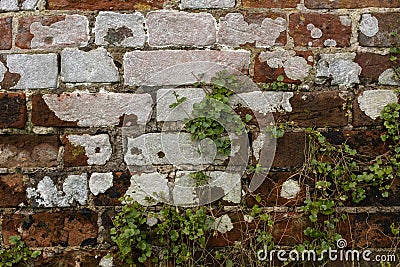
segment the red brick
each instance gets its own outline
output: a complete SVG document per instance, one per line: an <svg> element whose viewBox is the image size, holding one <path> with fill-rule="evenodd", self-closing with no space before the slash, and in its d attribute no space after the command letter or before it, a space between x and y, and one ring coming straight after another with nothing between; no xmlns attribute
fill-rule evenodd
<svg viewBox="0 0 400 267"><path fill-rule="evenodd" d="M400 7L400 3L398 1L394 0L364 0L360 1L348 0L338 0L334 1L328 0L305 0L305 5L307 8L316 9L321 9L344 8L355 8L378 7Z"/></svg>
<svg viewBox="0 0 400 267"><path fill-rule="evenodd" d="M276 150L274 160L272 166L273 167L283 168L298 167L302 166L304 163L305 133L296 133L286 132L282 138L277 139Z"/></svg>
<svg viewBox="0 0 400 267"><path fill-rule="evenodd" d="M400 46L400 40L399 36L395 36L392 34L396 32L399 33L400 31L400 27L398 22L400 21L400 13L372 13L371 16L377 18L379 26L379 30L374 36L370 37L366 36L365 34L360 31L359 36L359 42L361 46L374 47L392 47L396 46L396 47Z"/></svg>
<svg viewBox="0 0 400 267"><path fill-rule="evenodd" d="M297 93L289 100L293 110L284 114L279 113L275 114L275 120L278 122L292 122L299 127L330 127L347 126L348 121L344 107L347 101L344 96L341 95L341 92L335 91L324 91L320 92Z"/></svg>
<svg viewBox="0 0 400 267"><path fill-rule="evenodd" d="M328 39L336 41L336 46L341 47L350 46L351 29L351 25L343 25L339 15L327 14L314 14L296 13L289 16L289 35L294 38L295 45L300 46L309 46L324 47L324 42ZM323 35L317 38L312 38L312 30L310 30L311 25L314 25L315 29L318 28Z"/></svg>
<svg viewBox="0 0 400 267"><path fill-rule="evenodd" d="M94 197L94 204L98 206L110 206L121 205L119 198L124 196L126 191L127 191L131 184L131 179L130 181L131 176L129 173L125 172L114 172L113 175L114 176L113 181L113 186L110 188L104 193Z"/></svg>
<svg viewBox="0 0 400 267"><path fill-rule="evenodd" d="M19 214L7 215L3 218L2 231L4 239L7 245L9 237L13 235L20 235L27 245L32 247L67 246L78 246L95 245L98 233L97 218L97 214L89 209L85 209L78 211L66 211L50 213L51 212L44 212L33 214ZM22 233L18 232L22 229Z"/></svg>
<svg viewBox="0 0 400 267"><path fill-rule="evenodd" d="M107 0L54 0L48 0L48 9L57 10L73 10L77 9L82 10L138 10L161 9L165 1L166 0L115 0L111 1Z"/></svg>
<svg viewBox="0 0 400 267"><path fill-rule="evenodd" d="M53 167L58 165L57 159L59 148L59 141L57 136L46 136L24 135L12 135L10 136L0 135L0 150L2 154L0 158L0 167L10 168L15 167Z"/></svg>
<svg viewBox="0 0 400 267"><path fill-rule="evenodd" d="M12 48L12 17L7 17L3 18L0 18L0 50L8 50Z"/></svg>
<svg viewBox="0 0 400 267"><path fill-rule="evenodd" d="M55 115L54 111L50 110L49 108L42 97L42 95L33 95L32 98L32 117L31 119L33 124L39 126L43 126L66 127L75 127L77 126L77 122L64 121L60 119Z"/></svg>
<svg viewBox="0 0 400 267"><path fill-rule="evenodd" d="M85 151L85 148L81 146L76 146L69 141L66 136L62 136L62 142L64 146L64 153L63 157L64 165L67 167L84 166L88 166L88 161L87 163L88 158Z"/></svg>
<svg viewBox="0 0 400 267"><path fill-rule="evenodd" d="M242 6L248 8L294 8L301 2L298 0L250 0L242 0Z"/></svg>
<svg viewBox="0 0 400 267"><path fill-rule="evenodd" d="M26 199L25 186L23 180L23 176L20 174L8 174L4 175L0 175L0 193L1 197L0 200L0 207L16 207L22 203L27 203Z"/></svg>
<svg viewBox="0 0 400 267"><path fill-rule="evenodd" d="M79 249L79 250L66 248L66 250L62 250L58 249L54 251L44 251L41 256L34 260L35 266L48 267L71 267L75 266L90 267L98 267L100 262L101 258L107 254L107 251Z"/></svg>
<svg viewBox="0 0 400 267"><path fill-rule="evenodd" d="M254 75L254 81L257 82L269 83L277 80L278 76L284 76L284 82L289 83L300 84L301 80L297 79L293 79L289 78L287 72L286 74L285 69L283 66L276 68L269 66L267 60L263 60L263 53L261 53L255 58ZM306 62L310 67L310 70L313 65L313 53L310 51L295 51L294 53L286 58L285 60L293 61L294 57L299 57L304 58ZM287 51L287 55L289 55L292 51ZM298 66L298 68L302 68L305 66ZM268 51L264 53L269 53Z"/></svg>
<svg viewBox="0 0 400 267"><path fill-rule="evenodd" d="M0 93L0 128L24 128L26 123L27 117L27 112L25 94L21 93Z"/></svg>
<svg viewBox="0 0 400 267"><path fill-rule="evenodd" d="M360 78L363 82L372 82L377 83L380 75L385 71L390 68L395 68L400 67L400 61L390 61L390 55L382 55L371 53L360 53L356 55L354 61L359 64L362 69L361 73Z"/></svg>

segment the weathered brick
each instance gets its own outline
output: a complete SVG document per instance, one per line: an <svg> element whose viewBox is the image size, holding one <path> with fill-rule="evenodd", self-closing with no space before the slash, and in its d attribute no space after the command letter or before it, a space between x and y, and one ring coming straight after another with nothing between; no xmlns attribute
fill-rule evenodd
<svg viewBox="0 0 400 267"><path fill-rule="evenodd" d="M114 172L113 175L113 186L108 189L103 193L99 194L95 197L94 198L94 204L98 206L110 206L121 205L119 198L123 197L129 188L131 184L131 175L127 172Z"/></svg>
<svg viewBox="0 0 400 267"><path fill-rule="evenodd" d="M0 195L2 196L0 199L0 207L18 207L21 203L26 205L27 201L26 199L25 186L23 180L23 176L20 174L8 174L4 175L0 175Z"/></svg>
<svg viewBox="0 0 400 267"><path fill-rule="evenodd" d="M350 45L351 29L351 20L349 17L330 14L297 13L289 15L289 34L294 40L295 45L300 46L315 46L319 47L328 46L333 46L344 47Z"/></svg>
<svg viewBox="0 0 400 267"><path fill-rule="evenodd" d="M400 46L400 38L392 33L400 32L400 27L398 22L400 19L400 13L373 13L369 14L362 14L359 30L360 30L359 37L359 42L361 46L387 47Z"/></svg>
<svg viewBox="0 0 400 267"><path fill-rule="evenodd" d="M97 165L104 165L111 158L112 150L108 134L91 135L85 134L83 135L68 135L64 136L63 141L65 146L63 158L64 160L64 165L68 167L78 166Z"/></svg>
<svg viewBox="0 0 400 267"><path fill-rule="evenodd" d="M36 96L33 100L32 105L32 121L35 125L42 126L56 126L67 127L71 126L90 127L99 127L119 125L121 120L125 115L132 118L132 124L145 124L149 117L152 107L153 102L150 95L146 94L99 93L93 94L77 91L69 94Z"/></svg>
<svg viewBox="0 0 400 267"><path fill-rule="evenodd" d="M102 251L98 249L91 250L83 248L77 249L72 250L67 248L68 249L62 250L60 249L48 251L44 251L41 256L40 256L32 262L35 266L50 267L61 267L78 265L88 267L97 267L103 265L99 265L102 258L106 255L108 251Z"/></svg>
<svg viewBox="0 0 400 267"><path fill-rule="evenodd" d="M6 17L0 19L0 50L7 50L11 49L12 45L12 17ZM1 2L0 4L1 6Z"/></svg>
<svg viewBox="0 0 400 267"><path fill-rule="evenodd" d="M97 213L88 209L84 209L77 211L66 211L50 213L51 212L44 212L32 214L18 214L8 215L3 218L2 231L5 242L9 244L8 240L11 235L20 235L27 245L32 247L67 246L79 246L96 245L98 232L97 219Z"/></svg>
<svg viewBox="0 0 400 267"><path fill-rule="evenodd" d="M305 0L305 5L307 8L316 9L322 9L345 8L351 8L349 9L355 8L378 7L400 7L400 3L398 1L388 0L365 0L361 1L345 0L339 0L335 1L327 0Z"/></svg>
<svg viewBox="0 0 400 267"><path fill-rule="evenodd" d="M268 14L262 13L256 13L244 15L240 13L228 13L225 17L221 17L219 21L218 43L229 46L236 47L249 43L255 43L255 47L269 47L277 45L285 45L286 41L286 31L287 25L285 17L281 15L272 13Z"/></svg>
<svg viewBox="0 0 400 267"><path fill-rule="evenodd" d="M301 2L298 0L242 0L242 5L247 8L295 8Z"/></svg>
<svg viewBox="0 0 400 267"><path fill-rule="evenodd" d="M55 136L45 136L23 135L4 136L0 136L0 151L2 152L0 158L0 167L10 168L15 167L52 167L58 165L57 160L59 145L58 138Z"/></svg>
<svg viewBox="0 0 400 267"><path fill-rule="evenodd" d="M231 8L235 6L235 0L182 0L180 6L182 8L192 8L196 9L201 8Z"/></svg>
<svg viewBox="0 0 400 267"><path fill-rule="evenodd" d="M58 67L57 58L57 54L12 54L8 55L0 56L0 84L2 89L32 89L53 88L57 87Z"/></svg>
<svg viewBox="0 0 400 267"><path fill-rule="evenodd" d="M216 41L216 24L215 20L211 14L202 12L200 13L192 13L172 11L155 11L147 14L146 23L148 29L149 39L148 41L150 46L171 46L175 45L184 46L208 46L213 45Z"/></svg>
<svg viewBox="0 0 400 267"><path fill-rule="evenodd" d="M28 10L32 10L37 9L37 7L39 0L3 0L1 1L0 2L0 11L13 11Z"/></svg>
<svg viewBox="0 0 400 267"><path fill-rule="evenodd" d="M354 61L356 54L354 53L337 53L335 54L321 54L317 66L317 70L315 82L318 84L323 84L326 82L330 81L331 85L340 85L348 87L352 86L356 84L360 83L359 76L361 73L361 67Z"/></svg>
<svg viewBox="0 0 400 267"><path fill-rule="evenodd" d="M293 111L282 114L276 114L275 118L277 122L292 122L299 127L330 127L347 126L348 121L344 107L347 102L347 96L345 92L334 91L328 92L323 92L297 93L289 100Z"/></svg>
<svg viewBox="0 0 400 267"><path fill-rule="evenodd" d="M382 121L380 118L380 113L383 109L385 105L398 101L397 96L395 92L391 90L366 90L357 95L353 103L353 120L352 125L357 127L362 126L381 125Z"/></svg>
<svg viewBox="0 0 400 267"><path fill-rule="evenodd" d="M308 51L298 51L276 50L277 51L266 52L262 52L255 58L254 82L271 82L276 81L278 76L282 75L285 77L283 82L292 83L301 83L301 81L307 78L312 68L314 60L312 52Z"/></svg>
<svg viewBox="0 0 400 267"><path fill-rule="evenodd" d="M207 51L193 50L189 51L179 50L166 50L162 51L134 51L126 53L124 57L124 79L126 85L178 85L191 84L197 82L202 78L209 81L211 77L214 77L216 73L224 69L228 66L240 71L244 71L248 70L250 62L250 53L247 51Z"/></svg>
<svg viewBox="0 0 400 267"><path fill-rule="evenodd" d="M394 72L390 77L390 73L396 68L400 67L400 61L394 61L390 60L390 55L383 55L371 53L358 53L354 60L358 64L359 64L362 69L360 76L361 81L371 83L371 82L375 83L379 82L379 84L390 85L395 85L399 82L394 79ZM388 74L389 76L385 75Z"/></svg>
<svg viewBox="0 0 400 267"><path fill-rule="evenodd" d="M33 17L24 17L19 20L18 32L16 38L16 46L26 49L37 49L82 46L86 46L89 39L89 22L85 16L77 15L61 15L59 16Z"/></svg>
<svg viewBox="0 0 400 267"><path fill-rule="evenodd" d="M61 77L63 82L76 83L96 83L119 82L119 73L117 67L116 67L110 54L104 48L100 48L86 52L80 50L76 48L67 48L62 51L61 56Z"/></svg>
<svg viewBox="0 0 400 267"><path fill-rule="evenodd" d="M95 35L95 44L104 46L109 45L128 47L143 47L145 43L146 39L144 28L144 17L141 13L137 12L130 14L121 14L113 12L100 12L96 19L94 31Z"/></svg>
<svg viewBox="0 0 400 267"><path fill-rule="evenodd" d="M15 128L24 128L27 118L27 110L26 105L25 94L15 93L0 93L0 128L6 128L10 127Z"/></svg>
<svg viewBox="0 0 400 267"><path fill-rule="evenodd" d="M276 150L273 162L272 167L283 168L299 167L303 165L305 159L304 155L305 145L305 133L298 132L294 133L288 132L281 138L277 139L276 144Z"/></svg>
<svg viewBox="0 0 400 267"><path fill-rule="evenodd" d="M77 9L84 10L142 10L157 9L161 9L166 1L164 0L116 0L112 1L104 0L48 0L48 8L54 10L73 10Z"/></svg>

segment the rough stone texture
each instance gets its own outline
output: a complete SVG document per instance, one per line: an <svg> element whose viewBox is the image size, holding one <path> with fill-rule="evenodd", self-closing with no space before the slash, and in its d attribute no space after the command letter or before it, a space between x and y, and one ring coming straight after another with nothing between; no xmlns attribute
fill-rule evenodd
<svg viewBox="0 0 400 267"><path fill-rule="evenodd" d="M95 212L88 209L73 211L64 210L61 212L45 212L30 214L19 214L7 215L3 220L2 229L3 237L7 244L10 236L15 235L20 235L27 245L32 247L67 246L85 246L85 244L96 244L96 239L98 234L97 215Z"/></svg>
<svg viewBox="0 0 400 267"><path fill-rule="evenodd" d="M391 85L395 85L393 79L390 79L391 77L390 73L387 72L394 68L400 67L400 61L390 61L390 55L382 55L371 53L358 53L354 60L358 64L359 64L362 69L360 76L360 81L368 83L375 83L379 82L379 84Z"/></svg>
<svg viewBox="0 0 400 267"><path fill-rule="evenodd" d="M299 83L303 80L306 79L313 66L313 61L314 61L312 52L306 51L302 52L298 51L277 50L269 52L261 52L255 61L254 80L256 82L271 82L276 81L277 77L281 75L285 77L283 82L290 83Z"/></svg>
<svg viewBox="0 0 400 267"><path fill-rule="evenodd" d="M53 88L57 87L58 66L56 54L12 54L4 56L4 60L0 60L0 79L1 89L30 89ZM6 68L6 72L1 76L1 69Z"/></svg>
<svg viewBox="0 0 400 267"><path fill-rule="evenodd" d="M26 98L24 93L0 93L0 128L24 128L27 118Z"/></svg>
<svg viewBox="0 0 400 267"><path fill-rule="evenodd" d="M7 50L11 49L12 45L12 17L5 17L0 19L0 50ZM0 5L1 6L1 2ZM1 7L0 8L1 11Z"/></svg>
<svg viewBox="0 0 400 267"><path fill-rule="evenodd" d="M104 48L100 48L86 52L79 50L76 48L67 48L62 51L61 56L61 77L64 82L77 83L100 83L119 82L119 75L117 67L116 67L110 54Z"/></svg>
<svg viewBox="0 0 400 267"><path fill-rule="evenodd" d="M293 96L293 92L265 92L257 91L255 92L243 93L235 95L236 96L231 97L230 102L234 105L241 104L242 106L250 108L252 111L256 111L265 115L270 112L292 112L292 107L289 101Z"/></svg>
<svg viewBox="0 0 400 267"><path fill-rule="evenodd" d="M87 175L88 174L84 173L80 175L68 175L68 176L63 183L62 187L62 191L59 191L53 181L49 176L45 176L42 180L39 181L36 187L31 187L27 188L27 196L30 200L32 202L32 206L37 207L67 207L74 203L74 201L78 202L81 205L85 205L87 200L88 195L87 182Z"/></svg>
<svg viewBox="0 0 400 267"><path fill-rule="evenodd" d="M37 3L38 5L39 0L1 0L0 3L0 11L12 11L29 10L33 10L37 8Z"/></svg>
<svg viewBox="0 0 400 267"><path fill-rule="evenodd" d="M337 47L344 47L350 45L351 29L351 21L349 17L330 14L317 14L297 13L295 14L291 14L289 18L289 35L294 38L295 45L302 46L311 46L315 47L332 46L333 40ZM350 21L350 24L344 23L342 21Z"/></svg>
<svg viewBox="0 0 400 267"><path fill-rule="evenodd" d="M100 93L92 94L85 92L76 91L70 94L54 95L43 95L42 97L48 108L52 113L47 116L54 118L53 114L62 121L69 122L69 126L74 125L82 127L98 127L119 125L121 117L125 115L134 117L132 124L146 124L152 109L153 102L150 95L146 94L132 94L110 93ZM55 126L59 126L59 121L44 121L38 118L32 121L40 123L37 125L48 126L53 126L53 122ZM40 107L33 108L33 116L41 117L41 112ZM39 100L33 104L43 105Z"/></svg>
<svg viewBox="0 0 400 267"><path fill-rule="evenodd" d="M248 8L294 8L301 2L298 0L242 0L242 6Z"/></svg>
<svg viewBox="0 0 400 267"><path fill-rule="evenodd" d="M296 198L297 195L301 190L299 183L299 182L292 179L289 179L283 183L281 189L280 196L284 198L289 199Z"/></svg>
<svg viewBox="0 0 400 267"><path fill-rule="evenodd" d="M39 49L64 47L81 46L86 46L89 39L89 22L85 16L77 15L64 15L62 16L38 17L22 17L19 21L18 33L16 39L16 45L21 48L28 49Z"/></svg>
<svg viewBox="0 0 400 267"><path fill-rule="evenodd" d="M0 199L0 207L4 208L11 207L15 207L21 204L26 204L27 202L25 190L25 186L23 180L23 176L20 174L7 174L5 175L0 175L0 195L2 196Z"/></svg>
<svg viewBox="0 0 400 267"><path fill-rule="evenodd" d="M253 14L245 18L249 21L255 21L252 23L246 22L242 13L229 13L224 17L220 18L219 22L218 43L224 45L235 47L249 43L255 43L255 47L269 47L277 45L284 45L286 41L285 36L287 24L284 17L274 14L267 15L265 14Z"/></svg>
<svg viewBox="0 0 400 267"><path fill-rule="evenodd" d="M124 79L126 85L178 85L191 84L203 80L209 81L211 77L214 77L216 73L224 69L228 66L240 71L248 70L250 62L250 52L246 51L207 51L193 50L189 51L177 50L166 50L162 51L137 51L127 52L124 57Z"/></svg>
<svg viewBox="0 0 400 267"><path fill-rule="evenodd" d="M275 155L272 166L273 167L283 168L298 167L302 166L304 163L305 136L305 133L296 133L286 132L283 137L276 140L277 144L276 145L276 150Z"/></svg>
<svg viewBox="0 0 400 267"><path fill-rule="evenodd" d="M89 187L91 192L96 196L100 194L100 193L104 193L113 186L113 175L110 171L109 173L92 173L92 174L89 181Z"/></svg>
<svg viewBox="0 0 400 267"><path fill-rule="evenodd" d="M201 141L191 141L191 135L187 133L150 133L134 138L128 136L128 140L126 152L124 158L128 166L140 166L173 164L178 166L184 164L196 165L207 164L211 164L214 160L216 153L216 149L213 143L208 145L209 138Z"/></svg>
<svg viewBox="0 0 400 267"><path fill-rule="evenodd" d="M348 95L345 92L335 91L329 92L320 92L300 93L296 93L290 100L291 111L284 114L275 114L275 121L283 123L286 122L290 122L299 127L331 127L346 126L348 122L346 111L343 106L346 104Z"/></svg>
<svg viewBox="0 0 400 267"><path fill-rule="evenodd" d="M394 91L390 90L367 90L362 93L362 95L358 96L358 100L359 108L369 117L374 120L378 118L381 112L386 105L392 103L397 103L398 99L397 95Z"/></svg>
<svg viewBox="0 0 400 267"><path fill-rule="evenodd" d="M182 0L180 6L182 8L192 8L196 9L201 8L231 8L235 6L235 0Z"/></svg>
<svg viewBox="0 0 400 267"><path fill-rule="evenodd" d="M338 0L334 1L328 0L305 0L305 5L307 8L316 9L322 9L345 8L355 8L378 7L400 7L400 3L398 1L388 0L367 0L363 1L343 0Z"/></svg>
<svg viewBox="0 0 400 267"><path fill-rule="evenodd" d="M186 119L191 115L193 108L193 104L201 102L206 95L203 89L195 88L178 88L176 89L161 89L157 91L157 121L182 121ZM177 102L176 96L175 97L174 92L176 94L178 98L187 98L184 102L178 106L174 108L170 108L170 105Z"/></svg>
<svg viewBox="0 0 400 267"><path fill-rule="evenodd" d="M80 147L84 147L84 153L87 159L87 164L92 165L104 165L110 158L112 153L112 149L111 144L109 140L109 136L106 134L92 135L84 134L82 135L69 135L66 137L73 146L70 151L70 155L64 155L64 161L69 158L73 157L77 154L80 155L79 151L74 153ZM71 164L67 165L75 166Z"/></svg>
<svg viewBox="0 0 400 267"><path fill-rule="evenodd" d="M100 12L96 19L94 31L95 35L95 44L104 46L111 45L125 47L143 47L145 43L146 39L144 28L144 17L141 13L137 12L130 14L121 14L113 12Z"/></svg>
<svg viewBox="0 0 400 267"><path fill-rule="evenodd" d="M8 136L2 135L0 138L0 167L8 168L19 167L52 167L58 165L57 161L59 146L58 138L55 136L45 136L23 135L16 135Z"/></svg>
<svg viewBox="0 0 400 267"><path fill-rule="evenodd" d="M48 8L54 10L73 10L77 9L82 10L139 10L160 9L166 1L164 0L115 0L111 1L105 0L48 0Z"/></svg>
<svg viewBox="0 0 400 267"><path fill-rule="evenodd" d="M361 46L388 47L400 46L400 39L398 36L394 36L393 33L400 32L400 27L398 23L400 19L400 13L372 13L370 14L363 14L361 21L360 26L359 42Z"/></svg>
<svg viewBox="0 0 400 267"><path fill-rule="evenodd" d="M160 47L169 46L195 46L197 47L213 45L216 41L216 23L214 17L208 13L192 13L172 11L155 11L147 14L146 21L149 37L148 41L150 46Z"/></svg>
<svg viewBox="0 0 400 267"><path fill-rule="evenodd" d="M356 55L355 53L338 53L334 54L321 54L321 58L318 62L317 68L316 81L317 84L322 84L331 79L331 85L335 85L352 86L359 83L359 76L361 73L361 68L358 64L353 61Z"/></svg>
<svg viewBox="0 0 400 267"><path fill-rule="evenodd" d="M127 172L114 172L112 182L113 182L113 186L108 189L104 192L98 195L94 198L94 204L98 206L110 206L121 205L119 198L123 197L128 189L131 185L131 175Z"/></svg>

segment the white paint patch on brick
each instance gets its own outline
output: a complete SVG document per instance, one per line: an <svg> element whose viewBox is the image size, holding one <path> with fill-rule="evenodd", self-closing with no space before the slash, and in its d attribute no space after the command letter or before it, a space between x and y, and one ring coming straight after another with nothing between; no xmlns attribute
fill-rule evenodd
<svg viewBox="0 0 400 267"><path fill-rule="evenodd" d="M126 85L151 85L155 86L160 85L179 85L192 84L199 81L204 81L209 82L212 77L217 73L229 67L241 71L249 69L250 60L250 51L244 51L240 50L232 51L214 51L193 50L189 51L183 50L165 50L161 51L137 51L127 52L124 57L124 79Z"/></svg>
<svg viewBox="0 0 400 267"><path fill-rule="evenodd" d="M214 229L221 233L226 233L230 231L234 228L232 222L230 218L227 214L224 215L218 218L216 218L212 227Z"/></svg>
<svg viewBox="0 0 400 267"><path fill-rule="evenodd" d="M103 165L110 159L112 152L111 144L110 143L108 134L91 135L87 134L81 135L68 135L67 137L70 142L76 146L81 146L85 148L85 153L88 159L87 161L89 165Z"/></svg>
<svg viewBox="0 0 400 267"><path fill-rule="evenodd" d="M88 20L85 16L77 15L66 15L65 20L54 23L49 26L44 26L39 22L33 22L30 27L30 31L34 36L31 42L31 48L50 48L54 47L75 46L85 46L88 44L89 36L89 24Z"/></svg>
<svg viewBox="0 0 400 267"><path fill-rule="evenodd" d="M28 10L33 10L36 8L39 1L40 0L25 0L22 4L20 8L19 5L19 1L17 0L0 0L0 11L9 11Z"/></svg>
<svg viewBox="0 0 400 267"><path fill-rule="evenodd" d="M177 45L180 46L193 46L200 47L213 45L216 41L216 22L214 18L211 14L202 12L198 13L191 13L175 11L155 11L147 14L146 19L146 24L148 29L149 39L148 41L150 46L161 47Z"/></svg>
<svg viewBox="0 0 400 267"><path fill-rule="evenodd" d="M359 76L361 73L362 68L358 64L353 61L355 57L355 53L338 53L334 54L322 54L317 66L316 83L321 84L325 83L327 80L332 78L331 85L338 85L351 86L359 83Z"/></svg>
<svg viewBox="0 0 400 267"><path fill-rule="evenodd" d="M112 267L114 266L113 262L113 258L111 255L111 257L107 255L105 256L101 259L99 263L99 267Z"/></svg>
<svg viewBox="0 0 400 267"><path fill-rule="evenodd" d="M113 61L113 59L106 49L100 48L95 49L88 52L82 51L77 48L67 48L62 51L61 56L61 77L63 82L72 83L102 83L119 82L119 72Z"/></svg>
<svg viewBox="0 0 400 267"><path fill-rule="evenodd" d="M124 159L127 165L132 166L144 166L172 164L176 166L188 164L189 165L207 165L212 163L216 155L216 148L213 142L209 143L210 139L205 139L201 141L192 141L190 133L148 133L135 138L128 137L127 147Z"/></svg>
<svg viewBox="0 0 400 267"><path fill-rule="evenodd" d="M257 159L255 160L259 161L261 153L262 150L265 142L266 137L264 133L260 133L258 137L253 141L252 147L253 151L253 156Z"/></svg>
<svg viewBox="0 0 400 267"><path fill-rule="evenodd" d="M66 207L76 201L81 205L85 205L87 200L87 175L88 174L84 173L80 175L69 175L65 180L63 184L63 191L58 191L56 186L53 181L50 177L46 176L39 182L36 189L31 187L27 188L27 197L32 200L36 202L38 206L43 207Z"/></svg>
<svg viewBox="0 0 400 267"><path fill-rule="evenodd" d="M379 117L381 112L386 105L392 103L397 103L398 99L396 93L391 90L369 90L363 92L358 98L359 107L366 115L375 120Z"/></svg>
<svg viewBox="0 0 400 267"><path fill-rule="evenodd" d="M231 8L235 6L235 0L182 0L180 6L182 8L192 8L196 9L203 8Z"/></svg>
<svg viewBox="0 0 400 267"><path fill-rule="evenodd" d="M110 171L109 173L92 173L89 182L89 187L91 192L96 196L100 194L100 193L104 193L110 188L113 186L113 175Z"/></svg>
<svg viewBox="0 0 400 267"><path fill-rule="evenodd" d="M2 62L0 62L0 80L1 82L4 78L5 73L7 72L7 68L4 66Z"/></svg>
<svg viewBox="0 0 400 267"><path fill-rule="evenodd" d="M338 44L337 43L334 39L326 39L324 42L324 46L329 47L334 47Z"/></svg>
<svg viewBox="0 0 400 267"><path fill-rule="evenodd" d="M318 39L322 37L323 34L321 30L314 25L312 24L308 24L307 26L307 30L309 30L312 38L314 39Z"/></svg>
<svg viewBox="0 0 400 267"><path fill-rule="evenodd" d="M179 88L175 89L161 89L157 91L157 121L182 121L185 119L190 118L193 108L193 104L199 103L203 100L206 95L203 89L197 88ZM170 105L177 102L177 99L174 93L180 98L186 97L186 99L183 103L178 106L174 108L170 108Z"/></svg>
<svg viewBox="0 0 400 267"><path fill-rule="evenodd" d="M284 198L289 199L295 198L300 191L301 190L300 186L298 182L291 179L285 181L282 185L280 196Z"/></svg>
<svg viewBox="0 0 400 267"><path fill-rule="evenodd" d="M64 94L60 96L54 95L43 95L43 98L50 110L54 111L55 115L62 120L67 121L77 121L78 126L85 127L91 127L114 126L120 124L120 118L125 115L135 115L137 118L137 124L146 124L152 111L153 100L149 94L133 94L111 93L101 93L93 94L82 92L74 92L70 94Z"/></svg>
<svg viewBox="0 0 400 267"><path fill-rule="evenodd" d="M111 45L126 47L130 47L139 48L144 46L146 39L144 28L144 16L140 12L136 12L132 14L124 14L112 12L100 12L96 19L94 31L95 35L95 43L102 46Z"/></svg>
<svg viewBox="0 0 400 267"><path fill-rule="evenodd" d="M292 112L292 107L290 103L290 98L294 96L293 92L281 92L263 91L265 92L257 91L254 92L244 93L236 95L231 97L230 102L234 105L240 104L251 109L251 110L259 112L265 115L270 112Z"/></svg>
<svg viewBox="0 0 400 267"><path fill-rule="evenodd" d="M256 47L270 47L276 45L276 41L282 33L286 30L287 26L286 20L281 17L275 18L277 19L265 18L260 25L256 24L249 24L244 20L244 16L239 13L230 13L220 19L219 24L218 43L233 47L237 47L243 44L256 42Z"/></svg>
<svg viewBox="0 0 400 267"><path fill-rule="evenodd" d="M343 26L351 26L352 22L352 21L349 16L339 16L340 21Z"/></svg>
<svg viewBox="0 0 400 267"><path fill-rule="evenodd" d="M379 84L385 85L400 86L400 81L397 79L395 79L396 75L396 72L391 68L390 68L386 70L379 76L378 80Z"/></svg>
<svg viewBox="0 0 400 267"><path fill-rule="evenodd" d="M57 54L12 54L6 56L7 60L7 66L10 72L20 74L21 76L17 84L10 89L34 89L57 88L57 82L58 71Z"/></svg>
<svg viewBox="0 0 400 267"><path fill-rule="evenodd" d="M154 173L144 173L140 174L136 174L131 177L131 184L127 191L126 190L125 196L131 197L135 201L143 205L147 206L156 204L155 199L169 199L169 190L167 176L166 174ZM147 200L152 198L152 201Z"/></svg>
<svg viewBox="0 0 400 267"><path fill-rule="evenodd" d="M303 81L309 74L312 67L308 64L306 59L295 55L295 51L277 50L270 52L261 52L259 58L261 62L266 62L272 68L279 68L283 67L285 73L287 77L293 80L298 80Z"/></svg>
<svg viewBox="0 0 400 267"><path fill-rule="evenodd" d="M378 19L370 14L363 14L361 20L359 28L362 33L368 37L372 37L376 35L379 31L379 24Z"/></svg>

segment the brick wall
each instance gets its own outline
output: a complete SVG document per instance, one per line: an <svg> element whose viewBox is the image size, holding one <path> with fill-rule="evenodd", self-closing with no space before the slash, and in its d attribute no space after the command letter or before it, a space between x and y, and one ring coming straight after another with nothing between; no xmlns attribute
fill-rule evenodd
<svg viewBox="0 0 400 267"><path fill-rule="evenodd" d="M393 0L288 0L284 1L260 0L114 0L0 0L0 205L1 245L8 244L8 237L18 233L29 246L44 250L36 266L98 266L100 260L113 246L108 233L113 215L121 203L117 200L133 187L130 180L132 176L151 175L168 163L168 155L176 152L174 147L162 152L156 144L164 127L179 130L182 113L164 117L172 100L160 96L169 91L158 86L171 84L185 85L185 95L202 98L201 91L190 87L197 79L190 73L212 72L204 62L223 64L242 73L258 85L257 89L283 75L285 83L300 85L291 92L263 92L266 101L261 108L256 96L250 97L248 109L262 113L263 109L274 112L275 121L292 123L295 127L278 140L271 172L256 192L261 194L266 207L281 206L280 217L288 219L276 226L275 235L299 238L304 227L290 207L299 206L306 193L303 185L295 199L288 200L281 196L281 186L304 161L304 129L308 127L326 128L333 142L349 139L352 146L373 155L387 149L378 136L383 132L379 113L385 104L397 101L396 91L400 83L392 77L392 67L399 67L399 61L390 61L389 47L400 46L400 39L391 33L400 31L400 2ZM358 247L390 248L389 222L399 222L399 181L395 180L391 188L391 197L383 199L371 188L366 199L356 207L346 207L351 215L344 235ZM234 229L211 240L210 246L225 246L240 238L242 224L233 222ZM237 205L242 197L250 207L255 199L240 194L240 186L226 200L228 206ZM138 148L142 142L144 138L154 145L148 150L131 152L141 157L126 158L126 149ZM127 144L124 129L128 122L137 132L131 144ZM186 66L180 71L162 72L179 64ZM291 238L282 238L280 245L289 245L294 242ZM167 139L176 140L172 131Z"/></svg>

